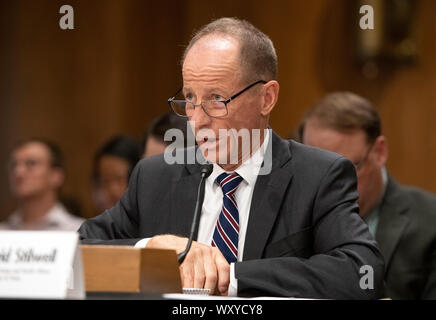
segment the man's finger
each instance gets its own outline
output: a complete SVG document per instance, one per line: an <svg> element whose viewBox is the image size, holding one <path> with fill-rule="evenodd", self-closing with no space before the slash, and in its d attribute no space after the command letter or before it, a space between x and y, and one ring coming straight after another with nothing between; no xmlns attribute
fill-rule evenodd
<svg viewBox="0 0 436 320"><path fill-rule="evenodd" d="M216 289L218 277L216 263L215 265L215 260L213 256L213 250L209 249L207 254L204 255L204 267L206 278L204 286L205 289L210 289L210 294L214 294L215 289Z"/></svg>
<svg viewBox="0 0 436 320"><path fill-rule="evenodd" d="M192 252L192 256L194 259L193 265L194 275L194 280L193 282L194 288L201 288L201 290L204 286L205 282L206 275L205 277L204 263L203 261L204 257L203 250L200 248L196 248L194 249L190 249L194 252Z"/></svg>
<svg viewBox="0 0 436 320"><path fill-rule="evenodd" d="M217 267L218 281L218 290L221 294L225 293L228 289L230 282L230 266L229 264L222 254L219 249L215 248L213 248L215 251L215 263Z"/></svg>
<svg viewBox="0 0 436 320"><path fill-rule="evenodd" d="M192 262L188 259L186 259L180 267L180 275L182 283L183 288L192 288L193 286L194 273L193 266Z"/></svg>

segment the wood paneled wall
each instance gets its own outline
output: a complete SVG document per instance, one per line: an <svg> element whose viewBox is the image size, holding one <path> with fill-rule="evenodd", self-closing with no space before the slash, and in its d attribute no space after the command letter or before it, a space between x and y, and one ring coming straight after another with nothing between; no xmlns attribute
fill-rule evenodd
<svg viewBox="0 0 436 320"><path fill-rule="evenodd" d="M350 90L369 98L379 107L385 134L390 142L390 156L388 167L390 173L403 183L414 184L436 192L436 172L432 168L436 160L436 128L434 122L436 110L436 29L434 22L436 2L432 0L420 0L417 9L416 39L419 55L418 64L396 68L371 81L364 78L353 61L352 39L350 19L354 14L348 0L280 0L275 1L225 0L215 2L196 0L177 1L107 0L74 0L64 1L42 0L0 1L0 167L0 218L5 217L14 207L9 195L5 166L10 148L19 139L31 136L40 136L52 139L61 146L66 156L67 176L64 192L79 198L87 216L94 215L91 200L90 178L92 157L99 145L114 134L125 133L140 138L150 120L159 114L168 111L166 100L181 84L179 60L193 30L215 18L223 16L235 16L249 20L270 36L275 44L279 58L280 99L271 117L271 125L281 136L287 136L295 127L306 110L327 92L339 90ZM64 30L59 29L59 7L64 4L72 5L75 11L75 30Z"/></svg>

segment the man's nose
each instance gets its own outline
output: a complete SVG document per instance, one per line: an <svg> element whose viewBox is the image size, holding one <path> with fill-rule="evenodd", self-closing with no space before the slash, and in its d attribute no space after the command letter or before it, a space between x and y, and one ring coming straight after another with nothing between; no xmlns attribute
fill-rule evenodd
<svg viewBox="0 0 436 320"><path fill-rule="evenodd" d="M210 116L206 113L201 105L196 105L194 110L189 120L194 123L196 128L199 129L203 128L208 125L211 121L211 120Z"/></svg>
<svg viewBox="0 0 436 320"><path fill-rule="evenodd" d="M25 173L26 169L25 163L17 162L10 168L10 172L12 176L20 176Z"/></svg>

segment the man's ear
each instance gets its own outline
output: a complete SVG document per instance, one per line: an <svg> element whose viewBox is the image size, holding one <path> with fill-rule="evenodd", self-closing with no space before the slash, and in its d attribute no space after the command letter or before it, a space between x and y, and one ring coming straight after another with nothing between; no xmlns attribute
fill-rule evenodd
<svg viewBox="0 0 436 320"><path fill-rule="evenodd" d="M65 177L64 171L62 169L58 168L52 168L51 177L51 184L55 189L59 189L64 183Z"/></svg>
<svg viewBox="0 0 436 320"><path fill-rule="evenodd" d="M375 140L374 145L374 149L376 157L376 160L380 167L381 166L385 166L386 162L387 162L389 150L388 149L388 144L387 140L385 136L380 136Z"/></svg>
<svg viewBox="0 0 436 320"><path fill-rule="evenodd" d="M277 81L273 80L265 84L264 85L264 93L263 100L264 102L261 109L261 114L264 116L268 116L271 112L275 105L278 99L279 89L279 84Z"/></svg>

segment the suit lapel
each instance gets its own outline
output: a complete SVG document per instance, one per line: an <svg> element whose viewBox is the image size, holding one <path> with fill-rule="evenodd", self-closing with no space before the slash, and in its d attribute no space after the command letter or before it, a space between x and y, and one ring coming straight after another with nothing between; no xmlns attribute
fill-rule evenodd
<svg viewBox="0 0 436 320"><path fill-rule="evenodd" d="M288 142L282 139L271 130L270 135L269 147L271 147L272 157L272 166L271 173L266 175L259 175L257 179L253 194L245 243L244 256L244 260L260 258L274 224L282 202L283 197L292 178L292 172L285 166L291 158L291 155ZM184 236L189 236L191 226L195 208L196 193L200 179L200 171L201 167L198 163L197 164L185 165L181 171L181 175L175 179L171 193L172 204L171 211L172 221L174 221L170 227L173 234Z"/></svg>
<svg viewBox="0 0 436 320"><path fill-rule="evenodd" d="M288 186L292 178L292 172L285 167L291 157L288 143L284 140L277 136L274 132L271 131L269 146L272 146L272 169L270 174L258 176L254 190L250 211L243 258L245 260L256 259L261 257L265 246L271 231L274 224Z"/></svg>
<svg viewBox="0 0 436 320"><path fill-rule="evenodd" d="M385 194L379 215L379 221L376 233L376 239L378 243L385 260L386 270L388 269L392 255L406 227L409 222L409 217L406 215L409 208L408 198L404 196L396 183L391 179L389 179Z"/></svg>

